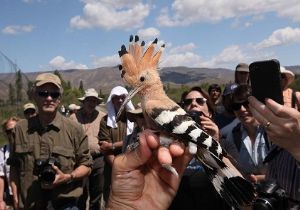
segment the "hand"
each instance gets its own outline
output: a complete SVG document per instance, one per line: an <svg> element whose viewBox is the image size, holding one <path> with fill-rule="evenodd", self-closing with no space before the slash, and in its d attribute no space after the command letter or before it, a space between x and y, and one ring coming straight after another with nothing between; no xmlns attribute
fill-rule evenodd
<svg viewBox="0 0 300 210"><path fill-rule="evenodd" d="M200 117L201 121L200 124L202 129L210 135L216 140L219 140L220 138L220 131L218 127L213 121L212 119L206 116L202 115Z"/></svg>
<svg viewBox="0 0 300 210"><path fill-rule="evenodd" d="M52 163L52 167L56 173L55 178L55 179L52 184L41 182L41 185L43 189L52 189L57 186L63 183L64 183L68 182L71 178L70 174L64 174L58 167L53 164Z"/></svg>
<svg viewBox="0 0 300 210"><path fill-rule="evenodd" d="M250 174L248 178L248 180L255 184L259 183L265 180L265 175L261 174L263 175L258 175Z"/></svg>
<svg viewBox="0 0 300 210"><path fill-rule="evenodd" d="M113 148L113 147L112 143L111 143L107 141L99 141L100 151L104 153L111 152Z"/></svg>
<svg viewBox="0 0 300 210"><path fill-rule="evenodd" d="M5 201L1 200L3 201L0 201L0 210L7 210L7 209Z"/></svg>
<svg viewBox="0 0 300 210"><path fill-rule="evenodd" d="M300 112L293 108L286 107L277 103L271 99L266 99L266 106L253 97L251 96L249 99L249 106L251 111L253 115L261 125L267 125L268 121L270 124L266 129L269 139L275 144L287 150L296 160L300 161Z"/></svg>
<svg viewBox="0 0 300 210"><path fill-rule="evenodd" d="M192 157L188 152L188 149L184 150L183 145L173 144L168 148L164 147L159 147L159 139L154 133L148 130L146 130L139 134L139 141L140 145L134 150L120 155L115 158L112 171L112 188L108 202L107 209L149 209L164 210L168 208L176 194L179 186L182 175L188 163ZM176 169L180 177L177 177L162 167L162 164L172 164Z"/></svg>

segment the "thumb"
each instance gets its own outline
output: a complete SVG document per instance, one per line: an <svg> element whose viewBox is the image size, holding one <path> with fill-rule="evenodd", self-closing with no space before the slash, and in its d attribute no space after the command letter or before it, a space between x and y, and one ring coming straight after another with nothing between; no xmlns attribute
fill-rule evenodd
<svg viewBox="0 0 300 210"><path fill-rule="evenodd" d="M147 142L147 138L155 138L152 136L146 135L145 132L141 132L139 136L139 146L133 150L129 152L124 153L116 157L112 166L120 172L133 170L141 166L147 162L151 157L152 156L152 152L150 147Z"/></svg>
<svg viewBox="0 0 300 210"><path fill-rule="evenodd" d="M56 174L61 173L60 169L55 165L56 164L51 163L52 168L53 168L56 173Z"/></svg>

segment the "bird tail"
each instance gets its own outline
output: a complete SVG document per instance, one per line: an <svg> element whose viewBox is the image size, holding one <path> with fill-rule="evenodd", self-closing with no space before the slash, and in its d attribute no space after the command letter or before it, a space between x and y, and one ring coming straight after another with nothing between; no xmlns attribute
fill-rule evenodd
<svg viewBox="0 0 300 210"><path fill-rule="evenodd" d="M201 162L208 177L214 186L219 195L226 201L228 205L238 208L242 206L246 206L250 205L255 198L256 193L253 185L238 174L236 170L227 166L226 164L217 157L212 154L207 150L199 147L196 155L197 159Z"/></svg>

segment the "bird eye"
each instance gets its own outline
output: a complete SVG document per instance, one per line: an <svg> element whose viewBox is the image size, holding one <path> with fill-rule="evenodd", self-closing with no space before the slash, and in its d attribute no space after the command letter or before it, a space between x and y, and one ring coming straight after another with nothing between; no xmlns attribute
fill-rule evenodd
<svg viewBox="0 0 300 210"><path fill-rule="evenodd" d="M142 82L145 81L145 77L143 76L141 77L140 78L141 83Z"/></svg>

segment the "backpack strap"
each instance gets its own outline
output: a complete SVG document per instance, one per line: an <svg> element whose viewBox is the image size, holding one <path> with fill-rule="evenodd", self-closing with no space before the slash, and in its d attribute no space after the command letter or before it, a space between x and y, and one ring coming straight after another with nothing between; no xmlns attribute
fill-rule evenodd
<svg viewBox="0 0 300 210"><path fill-rule="evenodd" d="M241 127L241 123L238 123L233 129L232 131L233 137L234 142L238 151L239 153L240 151L242 142L241 137L242 139Z"/></svg>
<svg viewBox="0 0 300 210"><path fill-rule="evenodd" d="M293 89L292 91L292 96L291 101L292 99L291 104L292 108L295 108L296 106L295 107L297 98L296 95L296 93Z"/></svg>

